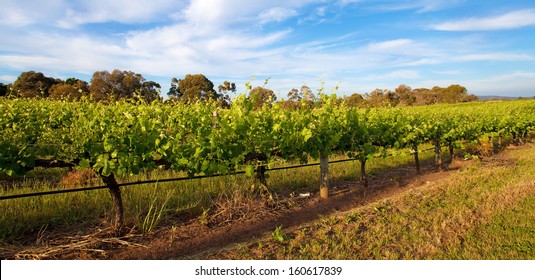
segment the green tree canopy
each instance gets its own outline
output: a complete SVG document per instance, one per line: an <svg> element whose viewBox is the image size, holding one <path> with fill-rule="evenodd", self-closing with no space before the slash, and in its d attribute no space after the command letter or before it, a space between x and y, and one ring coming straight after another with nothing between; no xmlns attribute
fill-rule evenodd
<svg viewBox="0 0 535 280"><path fill-rule="evenodd" d="M61 82L61 80L45 76L43 73L39 72L31 71L22 72L17 79L13 84L11 93L18 97L32 98L36 97L45 98L49 96L49 90L53 85Z"/></svg>
<svg viewBox="0 0 535 280"><path fill-rule="evenodd" d="M454 84L444 88L437 86L430 89L424 88L411 89L409 86L402 84L393 91L387 90L377 89L368 94L365 95L365 101L369 107L392 106L397 106L426 105L442 103L453 103L474 101L478 100L476 96L472 94L468 94L466 88L462 86Z"/></svg>
<svg viewBox="0 0 535 280"><path fill-rule="evenodd" d="M235 83L227 82L229 81L224 81L223 84L219 85L218 88L218 92L222 94L236 93L236 87Z"/></svg>
<svg viewBox="0 0 535 280"><path fill-rule="evenodd" d="M218 94L214 89L214 84L207 78L202 74L187 74L184 79L173 78L171 82L171 86L168 95L172 98L176 99L183 102L192 102L212 100L217 100L222 98L222 94Z"/></svg>
<svg viewBox="0 0 535 280"><path fill-rule="evenodd" d="M89 96L89 86L87 82L79 79L73 78L68 78L65 82L59 83L52 86L49 90L49 98L57 99L62 100L79 100L83 96Z"/></svg>
<svg viewBox="0 0 535 280"><path fill-rule="evenodd" d="M304 85L302 86L301 86L300 90L298 90L294 88L290 90L287 96L289 101L298 102L302 100L309 101L313 101L315 100L315 96L313 92L308 86Z"/></svg>
<svg viewBox="0 0 535 280"><path fill-rule="evenodd" d="M160 85L154 82L145 80L142 75L131 71L121 71L117 69L110 73L107 71L96 71L93 75L89 89L93 100L99 101L106 100L133 99L139 98L150 102L161 97L159 94Z"/></svg>
<svg viewBox="0 0 535 280"><path fill-rule="evenodd" d="M396 93L391 91L387 89L376 89L369 93L370 94L366 93L364 97L369 105L369 106L374 107L393 106L397 106L399 103L399 96L396 95Z"/></svg>
<svg viewBox="0 0 535 280"><path fill-rule="evenodd" d="M269 89L259 86L254 88L249 92L248 99L253 103L255 108L261 108L265 105L270 105L274 102L275 102L277 98L273 91Z"/></svg>
<svg viewBox="0 0 535 280"><path fill-rule="evenodd" d="M406 106L410 106L415 104L416 102L416 97L411 88L412 87L402 84L401 83L394 91L394 92L399 98L399 105Z"/></svg>
<svg viewBox="0 0 535 280"><path fill-rule="evenodd" d="M365 101L362 95L357 93L353 93L353 94L344 98L345 101L347 106L354 107L362 107L365 105Z"/></svg>
<svg viewBox="0 0 535 280"><path fill-rule="evenodd" d="M223 107L230 107L231 103L229 94L231 93L235 94L236 92L236 87L235 83L232 83L225 80L222 84L218 86L218 91L220 95L220 97L218 100L218 104Z"/></svg>
<svg viewBox="0 0 535 280"><path fill-rule="evenodd" d="M288 97L288 101L297 102L299 102L302 98L302 96L300 94L299 90L298 90L295 88L293 88L293 89L289 91L287 95Z"/></svg>
<svg viewBox="0 0 535 280"><path fill-rule="evenodd" d="M8 86L2 83L0 83L0 97L2 96L6 96L8 91Z"/></svg>
<svg viewBox="0 0 535 280"><path fill-rule="evenodd" d="M456 103L461 102L476 101L477 97L472 94L469 95L466 88L456 84L454 84L444 88L436 86L431 89L418 89L413 91L417 99L417 104L426 104L449 103Z"/></svg>

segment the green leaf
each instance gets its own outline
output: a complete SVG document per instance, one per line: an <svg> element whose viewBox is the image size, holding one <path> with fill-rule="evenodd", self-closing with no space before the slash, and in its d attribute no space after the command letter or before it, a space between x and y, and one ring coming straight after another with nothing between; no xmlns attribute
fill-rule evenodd
<svg viewBox="0 0 535 280"><path fill-rule="evenodd" d="M80 159L79 165L80 167L85 168L89 168L91 167L89 159L82 159L81 161Z"/></svg>
<svg viewBox="0 0 535 280"><path fill-rule="evenodd" d="M208 169L210 165L210 161L206 160L205 159L202 163L201 170L202 172L206 172Z"/></svg>
<svg viewBox="0 0 535 280"><path fill-rule="evenodd" d="M104 165L101 171L101 174L104 176L109 176L111 174L111 170L107 160L105 162L104 160Z"/></svg>
<svg viewBox="0 0 535 280"><path fill-rule="evenodd" d="M311 138L313 134L312 135L312 131L307 128L305 128L301 131L301 135L302 135L305 142L306 142Z"/></svg>
<svg viewBox="0 0 535 280"><path fill-rule="evenodd" d="M6 174L11 177L12 176L13 176L15 172L11 169L9 169L5 171Z"/></svg>
<svg viewBox="0 0 535 280"><path fill-rule="evenodd" d="M104 150L104 151L108 152L112 150L113 148L113 144L106 140L105 140L103 144Z"/></svg>
<svg viewBox="0 0 535 280"><path fill-rule="evenodd" d="M254 175L255 171L255 166L253 165L247 165L245 168L245 172L247 176L252 177Z"/></svg>

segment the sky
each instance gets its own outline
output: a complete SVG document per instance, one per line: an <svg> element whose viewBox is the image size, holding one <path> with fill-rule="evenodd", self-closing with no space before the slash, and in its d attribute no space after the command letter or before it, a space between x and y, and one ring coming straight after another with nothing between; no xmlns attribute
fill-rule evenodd
<svg viewBox="0 0 535 280"><path fill-rule="evenodd" d="M0 82L11 83L24 71L37 71L56 78L76 77L90 82L92 74L97 71L118 69L142 74L146 79L160 83L164 97L173 77L182 78L187 74L203 74L217 86L226 80L237 83L239 94L245 91L244 83L249 82L254 86L262 86L268 79L267 87L275 91L279 98L286 98L289 90L306 85L316 92L323 87L325 93L335 93L340 96L370 92L377 88L394 90L400 83L416 88L460 84L476 95L522 96L527 97L535 96L535 0L474 0L410 0L404 1L382 0L276 0L262 1L240 0L113 0L0 0Z"/></svg>

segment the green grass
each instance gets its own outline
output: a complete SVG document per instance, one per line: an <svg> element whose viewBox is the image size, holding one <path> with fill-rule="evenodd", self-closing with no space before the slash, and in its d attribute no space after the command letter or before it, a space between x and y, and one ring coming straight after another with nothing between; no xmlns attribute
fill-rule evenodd
<svg viewBox="0 0 535 280"><path fill-rule="evenodd" d="M437 254L437 258L448 259L521 259L535 259L535 195L531 195L520 201L514 206L490 217L488 223L477 226L469 231L464 237L463 244L443 253Z"/></svg>
<svg viewBox="0 0 535 280"><path fill-rule="evenodd" d="M485 162L474 161L472 165L456 174L424 186L413 189L398 196L382 200L341 215L325 217L320 221L295 229L273 229L277 234L286 236L283 242L275 241L269 236L253 242L238 245L238 249L227 250L206 257L220 259L535 259L535 167L535 145L528 148L506 152L508 159Z"/></svg>

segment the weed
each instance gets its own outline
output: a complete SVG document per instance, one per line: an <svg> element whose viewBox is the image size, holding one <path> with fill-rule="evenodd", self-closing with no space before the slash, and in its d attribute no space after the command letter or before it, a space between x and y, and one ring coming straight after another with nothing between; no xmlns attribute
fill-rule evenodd
<svg viewBox="0 0 535 280"><path fill-rule="evenodd" d="M203 225L207 226L209 223L209 215L210 209L208 208L203 208L202 213L198 218L199 222Z"/></svg>
<svg viewBox="0 0 535 280"><path fill-rule="evenodd" d="M272 239L273 240L279 243L282 243L287 240L287 236L283 233L282 229L282 225L280 225L273 231L271 235Z"/></svg>
<svg viewBox="0 0 535 280"><path fill-rule="evenodd" d="M477 148L478 154L484 157L489 157L493 155L494 153L494 146L491 138L487 137L481 137L478 141L479 144Z"/></svg>
<svg viewBox="0 0 535 280"><path fill-rule="evenodd" d="M171 196L168 191L164 201L160 205L158 199L155 195L151 202L147 213L145 217L141 226L142 231L145 233L151 232L155 228L162 217L165 211L167 203L168 203Z"/></svg>

